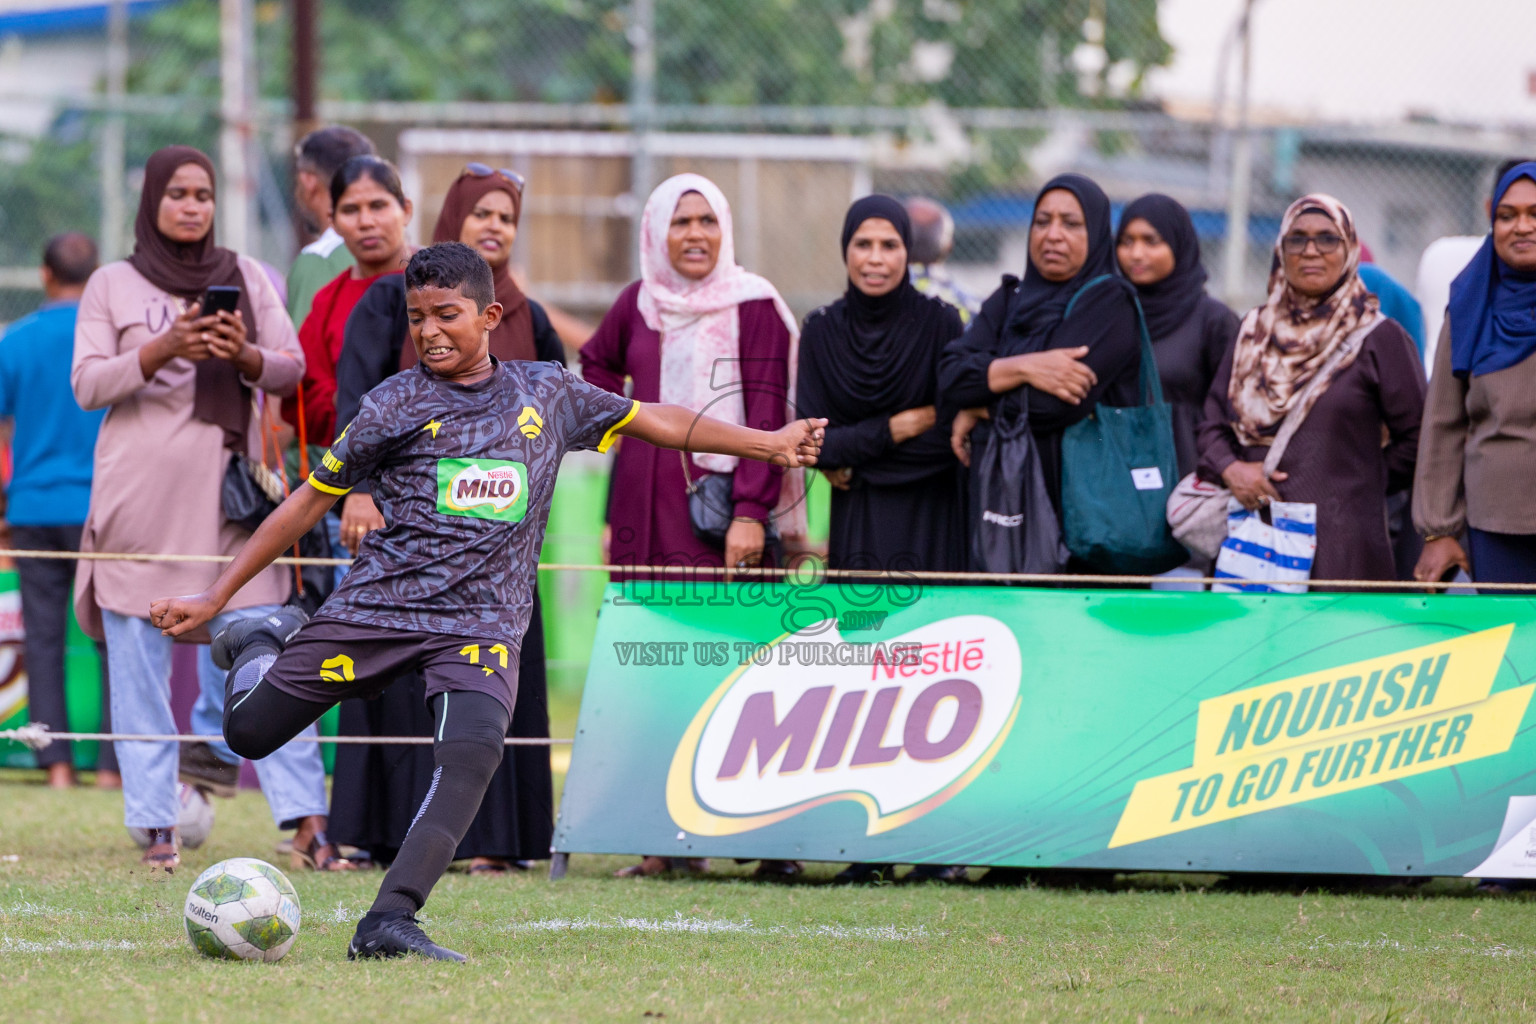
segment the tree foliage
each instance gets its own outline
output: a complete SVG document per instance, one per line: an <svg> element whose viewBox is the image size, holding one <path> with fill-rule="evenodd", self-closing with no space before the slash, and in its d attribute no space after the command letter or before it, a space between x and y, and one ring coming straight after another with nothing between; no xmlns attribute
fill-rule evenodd
<svg viewBox="0 0 1536 1024"><path fill-rule="evenodd" d="M1166 61L1171 51L1156 29L1156 0L752 0L655 0L656 98L664 104L749 105L916 105L936 100L952 106L1026 107L1093 102L1078 92L1076 76L1066 71L1073 50L1085 42L1084 26L1095 13L1104 15L1103 51L1109 64L1127 60L1137 72ZM630 4L624 0L468 0L325 0L321 8L321 95L347 100L621 102L628 96L631 75ZM185 0L138 23L133 89L153 93L217 95L217 0ZM289 49L285 4L264 0L259 9L258 52L263 96L286 93Z"/></svg>
<svg viewBox="0 0 1536 1024"><path fill-rule="evenodd" d="M1102 16L1104 63L1130 62L1135 85L1146 68L1165 62L1172 51L1158 32L1153 0L655 0L656 100L662 104L719 106L916 105L1023 108L1110 104L1097 89L1084 94L1070 64L1091 17ZM321 5L321 96L343 100L625 102L631 82L631 4L623 0L326 0ZM129 88L132 93L185 98L162 116L133 115L128 133L128 166L140 167L152 149L177 140L209 148L216 144L219 86L219 13L217 0L183 0L133 20ZM95 229L98 215L94 138L100 118L66 111L50 136L22 149L26 155L0 166L0 264L31 263L42 240L59 229ZM277 99L287 95L290 51L287 5L283 0L258 0L256 52L260 95ZM968 169L978 188L1013 175L1018 165L1018 146L1003 144L983 166Z"/></svg>

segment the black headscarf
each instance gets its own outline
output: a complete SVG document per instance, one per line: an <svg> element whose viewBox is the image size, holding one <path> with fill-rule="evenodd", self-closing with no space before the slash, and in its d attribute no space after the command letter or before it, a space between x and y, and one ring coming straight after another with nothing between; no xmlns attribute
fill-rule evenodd
<svg viewBox="0 0 1536 1024"><path fill-rule="evenodd" d="M215 169L207 156L191 146L165 146L151 155L145 166L144 182L135 223L135 248L128 261L149 283L188 302L199 300L210 285L231 286L240 288L239 308L250 344L256 344L258 328L250 296L235 252L215 245L213 226L198 242L179 243L167 238L158 228L158 212L166 190L178 168L192 163L206 170L210 183L216 185ZM195 363L193 416L224 429L226 448L244 452L251 413L250 391L240 381L240 374L233 361L213 357Z"/></svg>
<svg viewBox="0 0 1536 1024"><path fill-rule="evenodd" d="M869 296L858 289L850 278L845 289L844 300L847 304L851 328L865 345L880 345L900 317L910 294L916 292L910 282L904 255L899 285L882 296ZM910 251L911 243L910 220L903 204L888 195L874 194L855 201L846 213L841 238L841 252L846 266L849 244L864 222L871 219L883 219L889 222L901 238L905 250Z"/></svg>
<svg viewBox="0 0 1536 1024"><path fill-rule="evenodd" d="M849 280L843 298L825 308L823 315L808 321L807 330L819 320L809 344L816 350L809 355L818 379L813 386L826 393L847 415L857 418L926 404L931 398L919 400L923 392L933 393L932 366L936 353L951 336L945 325L944 308L915 291L903 266L898 286L883 296L867 296ZM891 196L877 194L858 199L848 211L842 233L842 251L846 264L848 245L861 225L869 219L887 219L910 249L910 222L904 206ZM803 347L801 359L803 367L808 357Z"/></svg>
<svg viewBox="0 0 1536 1024"><path fill-rule="evenodd" d="M1121 219L1121 231L1134 220L1142 219L1148 222L1173 252L1175 264L1169 276L1153 284L1137 288L1150 333L1154 340L1165 338L1193 317L1205 295L1207 273L1201 262L1198 238L1189 213L1183 205L1166 195L1154 193L1139 197L1124 209Z"/></svg>
<svg viewBox="0 0 1536 1024"><path fill-rule="evenodd" d="M1063 282L1053 282L1046 279L1035 265L1032 256L1028 257L1024 276L1009 303L1008 317L1003 333L1001 354L1018 354L1039 350L1063 318L1067 307L1078 290L1091 279L1107 274L1116 275L1117 269L1109 200L1100 187L1086 176L1069 172L1050 179L1040 191L1036 203L1052 190L1065 190L1075 196L1083 210L1088 236L1088 251L1084 264L1072 278Z"/></svg>

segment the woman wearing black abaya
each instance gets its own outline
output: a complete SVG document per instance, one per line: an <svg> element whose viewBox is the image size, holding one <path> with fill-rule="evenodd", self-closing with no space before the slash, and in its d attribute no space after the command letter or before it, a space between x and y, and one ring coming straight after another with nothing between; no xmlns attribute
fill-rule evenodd
<svg viewBox="0 0 1536 1024"><path fill-rule="evenodd" d="M855 202L848 212L841 238L849 279L844 297L812 313L805 322L801 342L796 405L798 414L830 419L820 464L833 483L828 557L831 568L944 571L965 569L964 530L956 461L949 445L949 423L936 418L936 369L943 347L963 331L957 311L946 303L922 295L909 283L906 254L911 231L904 207L890 196L874 195Z"/></svg>
<svg viewBox="0 0 1536 1024"><path fill-rule="evenodd" d="M448 190L432 241L460 241L477 249L492 267L496 298L505 308L501 324L492 335L490 352L499 360L532 359L563 362L563 348L542 307L521 292L508 269L521 206L522 182L481 164L470 164ZM433 780L431 746L340 746L333 784L331 833L340 841L368 849L380 860L392 860ZM504 874L517 862L547 858L553 831L552 780L548 746L513 746L493 776L479 810L456 852L456 859L469 859L472 874ZM348 423L365 393L416 358L407 336L403 278L395 274L370 287L348 320L342 354L337 364L337 423ZM420 674L403 677L376 699L341 702L342 734L430 736L433 724ZM544 636L538 594L520 654L518 690L508 733L516 738L549 736ZM365 531L383 523L370 497L361 486L349 495L342 516L342 540L354 547Z"/></svg>
<svg viewBox="0 0 1536 1024"><path fill-rule="evenodd" d="M949 445L949 422L936 416L936 368L944 346L963 331L957 310L943 301L922 295L910 284L907 262L912 233L905 206L887 195L874 195L855 201L846 215L841 239L848 280L844 297L810 314L802 331L797 384L797 414L829 419L819 465L833 483L828 559L830 567L917 571L964 570L966 560L959 467ZM836 875L843 884L888 879L892 864L855 863ZM913 876L959 882L965 878L964 866L919 865Z"/></svg>
<svg viewBox="0 0 1536 1024"><path fill-rule="evenodd" d="M1179 476L1193 472L1199 459L1195 438L1208 390L1224 355L1237 336L1240 319L1230 308L1205 292L1207 274L1201 262L1198 239L1188 210L1169 196L1153 193L1138 198L1124 209L1117 238L1117 256L1121 271L1136 287L1146 317L1165 398L1171 406Z"/></svg>
<svg viewBox="0 0 1536 1024"><path fill-rule="evenodd" d="M1023 281L1007 275L962 336L947 346L939 364L940 410L957 410L951 437L957 456L968 466L971 446L985 441L990 407L1022 389L1052 506L1060 517L1062 433L1090 414L1098 403L1128 407L1139 403L1140 334L1130 293L1123 283L1096 279L1117 276L1109 200L1095 182L1079 174L1062 174L1048 181L1037 199L1029 236L1028 259ZM1069 318L1066 308L1080 294Z"/></svg>

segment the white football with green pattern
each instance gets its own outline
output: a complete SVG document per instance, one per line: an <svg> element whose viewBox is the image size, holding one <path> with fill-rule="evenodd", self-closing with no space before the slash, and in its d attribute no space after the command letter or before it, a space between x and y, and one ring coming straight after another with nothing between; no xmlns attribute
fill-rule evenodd
<svg viewBox="0 0 1536 1024"><path fill-rule="evenodd" d="M290 950L299 930L301 910L295 889L284 874L266 862L252 858L233 858L215 864L199 875L189 892L184 911L185 928L192 945L202 954L215 958L278 961Z"/></svg>

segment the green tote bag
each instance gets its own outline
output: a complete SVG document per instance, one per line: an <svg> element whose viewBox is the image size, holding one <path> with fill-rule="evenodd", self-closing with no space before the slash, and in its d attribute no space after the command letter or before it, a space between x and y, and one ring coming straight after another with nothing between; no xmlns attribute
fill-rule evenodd
<svg viewBox="0 0 1536 1024"><path fill-rule="evenodd" d="M1090 415L1063 433L1061 459L1063 532L1066 546L1075 557L1103 574L1153 575L1175 568L1188 560L1189 552L1173 538L1166 517L1166 501L1179 478L1170 406L1165 402L1145 316L1132 284L1111 274L1089 280L1072 299L1063 318L1070 317L1078 297L1101 282L1128 289L1135 307L1141 344L1139 406L1113 407L1099 403Z"/></svg>

